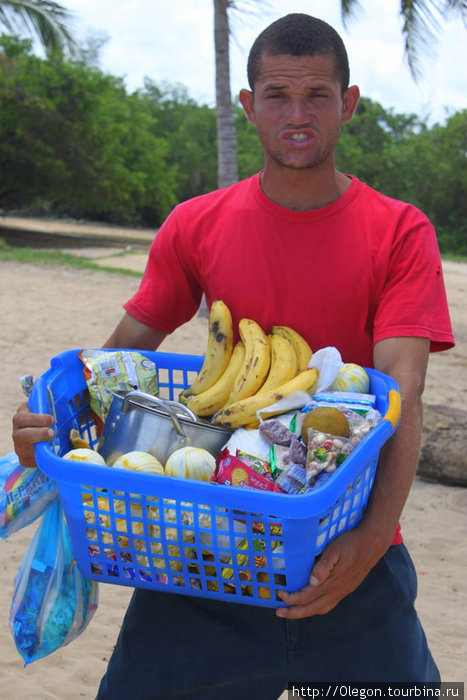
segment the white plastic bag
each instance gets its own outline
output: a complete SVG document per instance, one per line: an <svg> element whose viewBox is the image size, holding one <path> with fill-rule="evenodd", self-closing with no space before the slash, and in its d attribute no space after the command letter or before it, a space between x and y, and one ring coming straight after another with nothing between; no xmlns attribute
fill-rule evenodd
<svg viewBox="0 0 467 700"><path fill-rule="evenodd" d="M337 375L339 370L344 364L340 353L335 347L329 346L316 351L313 355L308 366L317 368L319 371L319 375L317 387L314 393L319 393L328 389L333 383Z"/></svg>

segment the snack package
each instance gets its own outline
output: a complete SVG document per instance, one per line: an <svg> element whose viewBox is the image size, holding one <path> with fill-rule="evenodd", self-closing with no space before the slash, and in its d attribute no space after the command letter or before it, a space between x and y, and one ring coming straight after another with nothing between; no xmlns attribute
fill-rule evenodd
<svg viewBox="0 0 467 700"><path fill-rule="evenodd" d="M291 462L289 462L277 477L276 482L285 493L294 494L304 493L307 489L309 481L312 477L308 476L307 470L305 466Z"/></svg>
<svg viewBox="0 0 467 700"><path fill-rule="evenodd" d="M380 412L374 409L371 409L362 416L360 416L360 419L353 422L350 422L351 432L350 438L354 445L358 444L370 431L373 428L379 423L382 418L382 416Z"/></svg>
<svg viewBox="0 0 467 700"><path fill-rule="evenodd" d="M317 403L319 405L332 406L338 404L339 409L340 408L344 407L365 413L370 408L374 408L376 404L376 396L373 394L366 394L355 392L331 391L327 391L325 392L317 393L312 396L312 401Z"/></svg>
<svg viewBox="0 0 467 700"><path fill-rule="evenodd" d="M217 457L216 462L216 467L210 482L270 491L282 491L271 478L260 473L237 457L231 454L227 448L224 448Z"/></svg>
<svg viewBox="0 0 467 700"><path fill-rule="evenodd" d="M10 453L0 458L0 537L5 538L30 524L45 512L48 507L58 498L58 488L56 482L50 479L37 468L26 468L21 465L15 453Z"/></svg>
<svg viewBox="0 0 467 700"><path fill-rule="evenodd" d="M310 485L316 477L323 471L331 473L342 463L353 449L354 445L351 439L339 436L330 435L313 429L309 429L308 449L306 467L307 481Z"/></svg>
<svg viewBox="0 0 467 700"><path fill-rule="evenodd" d="M262 437L271 445L276 445L289 446L293 437L292 431L283 422L276 418L270 418L260 423L259 430Z"/></svg>
<svg viewBox="0 0 467 700"><path fill-rule="evenodd" d="M285 456L288 452L288 447L286 446L273 444L270 448L270 456L271 474L273 479L276 480L284 468L287 463Z"/></svg>
<svg viewBox="0 0 467 700"><path fill-rule="evenodd" d="M57 500L45 513L20 565L15 578L15 583L9 618L9 624L18 651L27 664L50 654L75 639L85 628L91 619L98 605L98 584L83 576L78 570L73 554L67 525L62 508L61 501Z"/></svg>
<svg viewBox="0 0 467 700"><path fill-rule="evenodd" d="M80 351L79 356L84 364L84 375L89 389L91 409L104 423L112 400L112 392L125 392L137 389L147 394L156 395L158 390L156 367L154 363L139 352L122 350L116 351L109 351L88 349Z"/></svg>
<svg viewBox="0 0 467 700"><path fill-rule="evenodd" d="M295 437L294 436L288 446L284 445L272 444L270 451L270 457L271 475L276 481L280 473L291 463L299 464L305 467L307 458L307 448L302 441Z"/></svg>
<svg viewBox="0 0 467 700"><path fill-rule="evenodd" d="M264 459L259 458L247 453L237 449L236 457L242 461L245 464L253 469L258 473L269 478L271 477L271 467L269 461Z"/></svg>

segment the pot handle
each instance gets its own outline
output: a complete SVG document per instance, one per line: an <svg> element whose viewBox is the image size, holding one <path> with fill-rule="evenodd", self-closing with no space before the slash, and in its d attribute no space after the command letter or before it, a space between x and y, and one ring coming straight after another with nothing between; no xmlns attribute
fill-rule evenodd
<svg viewBox="0 0 467 700"><path fill-rule="evenodd" d="M149 408L163 408L170 417L176 431L181 437L186 438L185 432L179 422L177 413L184 413L186 417L195 422L197 421L195 414L189 409L181 403L175 401L167 400L136 390L134 390L127 393L123 401L122 410L124 413L128 412L130 404L141 406L138 399Z"/></svg>

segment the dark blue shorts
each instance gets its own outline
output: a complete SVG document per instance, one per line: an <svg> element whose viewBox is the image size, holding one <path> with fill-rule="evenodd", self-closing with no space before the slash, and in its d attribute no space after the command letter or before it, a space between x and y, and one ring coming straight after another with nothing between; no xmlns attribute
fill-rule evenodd
<svg viewBox="0 0 467 700"><path fill-rule="evenodd" d="M130 604L113 654L98 693L98 700L275 700L291 682L323 682L440 681L439 673L427 645L426 638L414 608L417 584L416 575L411 559L404 545L396 545L391 547L358 588L326 615L291 621L278 618L272 609L141 590L136 590Z"/></svg>

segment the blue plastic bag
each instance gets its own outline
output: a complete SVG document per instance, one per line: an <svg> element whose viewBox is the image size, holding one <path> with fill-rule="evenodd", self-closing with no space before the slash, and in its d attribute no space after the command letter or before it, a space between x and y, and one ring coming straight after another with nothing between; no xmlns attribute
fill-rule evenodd
<svg viewBox="0 0 467 700"><path fill-rule="evenodd" d="M30 524L44 513L57 498L59 494L56 482L48 477L37 468L26 468L21 465L15 452L0 457L0 537L5 538Z"/></svg>
<svg viewBox="0 0 467 700"><path fill-rule="evenodd" d="M16 574L13 597L10 609L9 624L18 651L24 660L25 665L50 654L69 643L83 632L98 606L98 584L83 576L79 571L74 559L67 525L59 499L44 514Z"/></svg>

